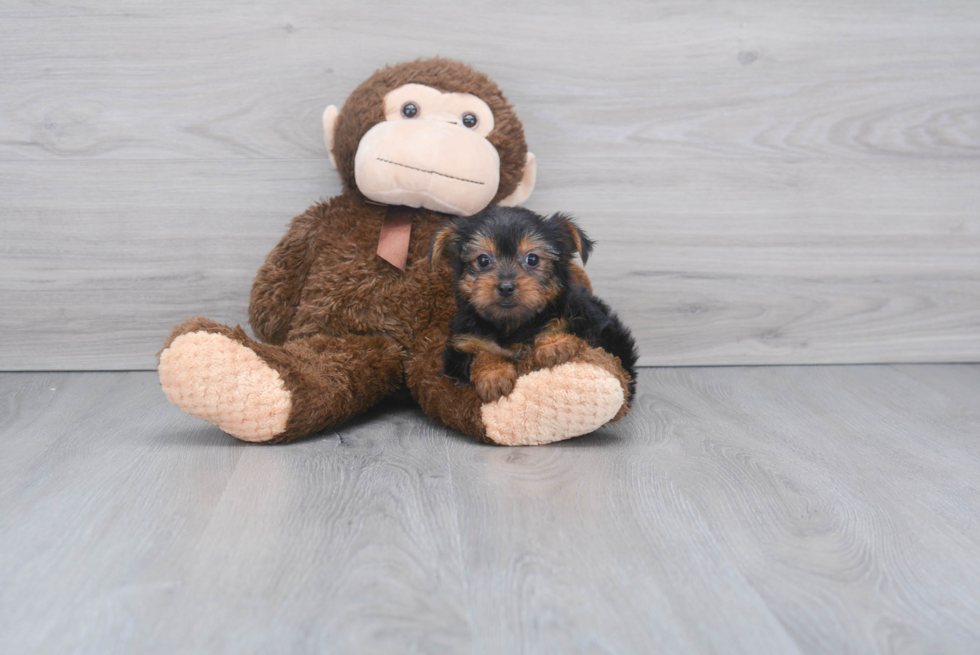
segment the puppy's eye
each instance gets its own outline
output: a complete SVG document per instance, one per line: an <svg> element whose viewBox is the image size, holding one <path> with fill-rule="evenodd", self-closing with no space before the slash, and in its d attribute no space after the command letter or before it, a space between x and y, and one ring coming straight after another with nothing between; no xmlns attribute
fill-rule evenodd
<svg viewBox="0 0 980 655"><path fill-rule="evenodd" d="M481 268L487 268L491 264L491 260L489 256L485 254L480 254L476 259L476 263Z"/></svg>
<svg viewBox="0 0 980 655"><path fill-rule="evenodd" d="M411 119L416 117L419 113L419 109L417 105L413 102L407 102L402 106L401 111L401 115L405 118Z"/></svg>
<svg viewBox="0 0 980 655"><path fill-rule="evenodd" d="M462 117L462 122L464 126L471 129L476 127L478 123L478 117L472 113L465 113Z"/></svg>
<svg viewBox="0 0 980 655"><path fill-rule="evenodd" d="M533 268L537 266L540 262L540 257L535 253L529 253L526 257L526 261L527 265Z"/></svg>

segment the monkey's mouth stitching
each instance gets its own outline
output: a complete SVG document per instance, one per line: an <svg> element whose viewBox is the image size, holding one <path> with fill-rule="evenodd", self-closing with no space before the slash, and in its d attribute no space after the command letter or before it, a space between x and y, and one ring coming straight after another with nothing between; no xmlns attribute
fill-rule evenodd
<svg viewBox="0 0 980 655"><path fill-rule="evenodd" d="M421 172L440 176L456 180L479 185L485 185L484 182L475 181L440 173L435 171L427 170L403 164L378 157L377 160L383 162Z"/></svg>

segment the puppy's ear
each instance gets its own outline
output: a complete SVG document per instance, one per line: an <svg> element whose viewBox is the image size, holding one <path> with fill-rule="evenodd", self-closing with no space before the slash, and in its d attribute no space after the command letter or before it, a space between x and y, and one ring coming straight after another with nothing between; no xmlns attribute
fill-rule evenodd
<svg viewBox="0 0 980 655"><path fill-rule="evenodd" d="M565 232L570 239L573 246L571 252L579 252L583 265L586 264L594 248L594 242L578 226L570 216L558 212L549 219Z"/></svg>
<svg viewBox="0 0 980 655"><path fill-rule="evenodd" d="M458 226L455 222L451 220L440 227L435 233L430 253L430 266L433 271L443 260L450 260L453 258L456 245L456 238L458 234Z"/></svg>

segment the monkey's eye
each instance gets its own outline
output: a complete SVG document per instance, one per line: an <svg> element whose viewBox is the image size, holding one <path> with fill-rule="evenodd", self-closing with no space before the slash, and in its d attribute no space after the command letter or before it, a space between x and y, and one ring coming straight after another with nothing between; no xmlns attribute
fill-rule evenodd
<svg viewBox="0 0 980 655"><path fill-rule="evenodd" d="M462 122L464 126L471 129L476 127L478 123L478 117L472 113L465 113L462 117Z"/></svg>
<svg viewBox="0 0 980 655"><path fill-rule="evenodd" d="M540 257L535 253L530 253L526 256L525 260L528 266L533 268L537 266L540 262Z"/></svg>
<svg viewBox="0 0 980 655"><path fill-rule="evenodd" d="M476 259L477 265L482 269L486 268L491 265L491 260L489 256L485 254L480 254Z"/></svg>
<svg viewBox="0 0 980 655"><path fill-rule="evenodd" d="M415 103L411 102L407 102L402 106L401 111L402 116L409 119L414 118L419 114L419 108Z"/></svg>

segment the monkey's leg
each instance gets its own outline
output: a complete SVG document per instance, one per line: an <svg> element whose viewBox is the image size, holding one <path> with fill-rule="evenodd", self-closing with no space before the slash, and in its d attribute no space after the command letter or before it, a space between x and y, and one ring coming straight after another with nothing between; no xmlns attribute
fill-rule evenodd
<svg viewBox="0 0 980 655"><path fill-rule="evenodd" d="M472 384L460 386L452 379L441 374L443 363L443 353L449 337L448 323L430 329L426 335L416 340L414 352L409 353L405 366L405 381L413 396L427 415L444 425L482 441L489 441L481 416L481 400Z"/></svg>
<svg viewBox="0 0 980 655"><path fill-rule="evenodd" d="M183 411L215 425L238 439L253 442L276 443L287 441L335 426L364 411L398 388L402 380L402 349L388 338L351 335L340 337L320 335L276 346L259 343L249 338L240 327L230 328L206 319L192 319L174 329L159 356L159 375L162 387L169 400Z"/></svg>
<svg viewBox="0 0 980 655"><path fill-rule="evenodd" d="M549 369L533 370L533 358L524 358L518 370L520 374L510 394L492 403L483 403L473 386L456 386L452 380L440 374L443 350L448 336L448 328L434 328L419 342L406 363L406 381L415 398L429 416L447 426L484 441L510 446L547 444L592 432L608 422L619 419L628 412L629 378L616 358L601 350L585 347L571 361Z"/></svg>

